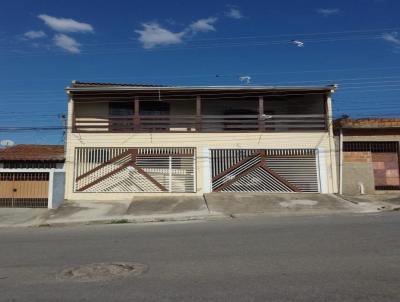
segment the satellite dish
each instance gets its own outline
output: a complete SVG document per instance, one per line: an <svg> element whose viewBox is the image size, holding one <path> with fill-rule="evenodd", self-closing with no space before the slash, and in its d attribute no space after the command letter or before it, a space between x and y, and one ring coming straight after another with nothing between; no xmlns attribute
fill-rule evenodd
<svg viewBox="0 0 400 302"><path fill-rule="evenodd" d="M1 146L6 147L10 147L15 145L14 141L10 140L1 140L0 143Z"/></svg>

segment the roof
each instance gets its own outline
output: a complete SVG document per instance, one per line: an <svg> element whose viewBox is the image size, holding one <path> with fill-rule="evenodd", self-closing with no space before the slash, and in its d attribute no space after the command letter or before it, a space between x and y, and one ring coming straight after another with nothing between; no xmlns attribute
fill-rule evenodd
<svg viewBox="0 0 400 302"><path fill-rule="evenodd" d="M64 151L64 145L41 145L25 144L21 144L10 147L7 147L3 149L0 149L0 161L60 161L60 162L65 160Z"/></svg>
<svg viewBox="0 0 400 302"><path fill-rule="evenodd" d="M336 90L338 86L337 85L317 86L251 86L253 85L237 86L171 86L148 84L138 84L104 83L88 82L72 81L71 85L65 89L67 92L72 91L120 91L131 91L135 90L140 91L197 91L218 91L223 90L236 91L240 90L251 91L285 91L324 92L332 92Z"/></svg>
<svg viewBox="0 0 400 302"><path fill-rule="evenodd" d="M70 88L89 87L165 87L162 85L147 84L143 84L131 83L132 84L126 83L106 83L92 82L88 82L72 81Z"/></svg>
<svg viewBox="0 0 400 302"><path fill-rule="evenodd" d="M400 128L400 118L363 118L357 119L347 118L343 118L335 121L335 128L367 129L386 128L384 129L391 128Z"/></svg>

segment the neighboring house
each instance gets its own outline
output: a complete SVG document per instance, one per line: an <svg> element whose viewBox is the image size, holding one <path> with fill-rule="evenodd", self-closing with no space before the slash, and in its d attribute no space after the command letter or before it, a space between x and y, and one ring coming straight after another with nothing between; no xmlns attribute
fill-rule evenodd
<svg viewBox="0 0 400 302"><path fill-rule="evenodd" d="M400 190L399 165L400 120L397 118L369 118L359 119L343 118L335 121L335 132L338 137L339 172L340 192L344 194L354 195L361 194L373 194L387 191Z"/></svg>
<svg viewBox="0 0 400 302"><path fill-rule="evenodd" d="M64 197L64 163L65 159L64 152L64 146L56 145L26 145L24 144L0 149L0 207L46 207L53 208L63 201Z"/></svg>
<svg viewBox="0 0 400 302"><path fill-rule="evenodd" d="M69 96L66 165L66 199L84 199L95 200L131 198L138 195L170 194L190 195L211 192L308 192L337 193L336 170L331 112L331 95L336 86L316 87L283 87L219 86L193 87L73 82L66 90Z"/></svg>

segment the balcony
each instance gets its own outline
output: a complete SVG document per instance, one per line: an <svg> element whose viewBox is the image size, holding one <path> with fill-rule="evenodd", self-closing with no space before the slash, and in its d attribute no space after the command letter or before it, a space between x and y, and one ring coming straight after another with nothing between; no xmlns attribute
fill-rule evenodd
<svg viewBox="0 0 400 302"><path fill-rule="evenodd" d="M106 115L102 116L88 115L77 115L73 117L73 127L72 131L75 133L129 133L136 132L149 133L147 132L155 133L172 132L176 133L199 132L211 133L214 132L258 132L313 131L324 131L327 129L326 116L323 114L306 114L266 115L237 114L233 115L127 115Z"/></svg>
<svg viewBox="0 0 400 302"><path fill-rule="evenodd" d="M173 91L155 95L155 91L145 92L135 92L82 93L74 95L73 100L74 104L72 114L72 131L76 133L176 133L261 132L327 131L329 122L326 93L318 92L300 92L280 93L260 91L203 91L198 94L182 91L178 93Z"/></svg>

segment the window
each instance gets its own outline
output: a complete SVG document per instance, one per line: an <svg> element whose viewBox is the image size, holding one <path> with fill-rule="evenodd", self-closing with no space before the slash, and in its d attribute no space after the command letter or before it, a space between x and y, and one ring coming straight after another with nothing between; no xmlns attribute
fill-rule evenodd
<svg viewBox="0 0 400 302"><path fill-rule="evenodd" d="M139 109L140 107L140 115L147 115L145 116L154 115L168 115L170 112L170 108L169 103L167 103L163 101L142 101L144 102L140 102Z"/></svg>
<svg viewBox="0 0 400 302"><path fill-rule="evenodd" d="M134 109L133 103L129 102L117 102L113 103L110 103L110 115L119 116L126 116L133 115L133 107Z"/></svg>
<svg viewBox="0 0 400 302"><path fill-rule="evenodd" d="M132 102L117 102L113 103L110 103L109 107L109 111L111 116L110 121L110 132L130 132L133 128L133 121L132 117L134 113L133 111L134 106Z"/></svg>
<svg viewBox="0 0 400 302"><path fill-rule="evenodd" d="M5 169L27 169L31 168L36 169L45 169L56 168L56 162L50 161L4 161L3 165Z"/></svg>

